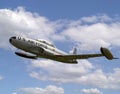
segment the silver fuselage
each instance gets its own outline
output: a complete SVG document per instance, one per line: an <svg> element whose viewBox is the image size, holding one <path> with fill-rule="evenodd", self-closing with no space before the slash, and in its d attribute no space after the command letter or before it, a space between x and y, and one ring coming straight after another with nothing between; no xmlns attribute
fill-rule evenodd
<svg viewBox="0 0 120 94"><path fill-rule="evenodd" d="M63 56L68 54L58 49L52 45L52 46L43 42L41 42L41 41L28 38L18 37L11 37L10 39L10 43L17 48L23 50L23 51L31 53L37 56L37 57L44 58L48 58L49 59L58 61L68 63L69 62L70 63L74 63L74 60L67 60L63 58L58 58L60 57L56 58L56 56L62 55Z"/></svg>

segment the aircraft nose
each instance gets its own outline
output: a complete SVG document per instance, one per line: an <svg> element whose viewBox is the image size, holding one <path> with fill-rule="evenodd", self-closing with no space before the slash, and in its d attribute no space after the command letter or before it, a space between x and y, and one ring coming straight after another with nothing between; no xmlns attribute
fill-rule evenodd
<svg viewBox="0 0 120 94"><path fill-rule="evenodd" d="M13 38L12 36L9 40L10 44L12 41L12 39L16 39L15 35Z"/></svg>
<svg viewBox="0 0 120 94"><path fill-rule="evenodd" d="M9 40L10 44L12 41L11 37Z"/></svg>

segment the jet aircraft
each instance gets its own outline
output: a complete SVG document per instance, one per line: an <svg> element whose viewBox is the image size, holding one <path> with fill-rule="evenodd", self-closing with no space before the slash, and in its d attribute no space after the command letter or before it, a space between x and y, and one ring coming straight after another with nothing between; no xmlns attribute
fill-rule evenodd
<svg viewBox="0 0 120 94"><path fill-rule="evenodd" d="M12 45L21 50L25 52L15 52L15 54L22 57L31 59L44 58L53 60L65 63L73 64L77 64L77 62L78 64L77 59L86 59L90 58L99 57L105 56L106 58L110 60L115 59L110 51L106 48L101 47L100 50L101 53L97 54L77 54L77 50L75 47L72 54L68 54L62 51L57 48L51 43L45 40L41 39L32 39L18 36L14 36L10 38L9 41Z"/></svg>

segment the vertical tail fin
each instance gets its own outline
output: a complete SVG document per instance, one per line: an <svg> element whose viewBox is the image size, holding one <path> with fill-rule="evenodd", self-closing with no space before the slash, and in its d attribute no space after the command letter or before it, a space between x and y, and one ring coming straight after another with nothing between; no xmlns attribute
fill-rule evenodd
<svg viewBox="0 0 120 94"><path fill-rule="evenodd" d="M75 46L73 49L73 53L71 54L76 55L77 53L77 48ZM77 63L79 62L75 59L73 59L73 62Z"/></svg>
<svg viewBox="0 0 120 94"><path fill-rule="evenodd" d="M77 54L77 48L73 48L73 53L74 55Z"/></svg>

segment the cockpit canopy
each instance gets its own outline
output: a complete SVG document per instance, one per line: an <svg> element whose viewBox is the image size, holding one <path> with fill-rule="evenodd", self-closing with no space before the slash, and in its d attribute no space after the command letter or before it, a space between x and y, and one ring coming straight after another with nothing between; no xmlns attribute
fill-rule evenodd
<svg viewBox="0 0 120 94"><path fill-rule="evenodd" d="M37 39L37 41L41 42L48 45L52 47L55 47L53 44L46 40L41 39Z"/></svg>

